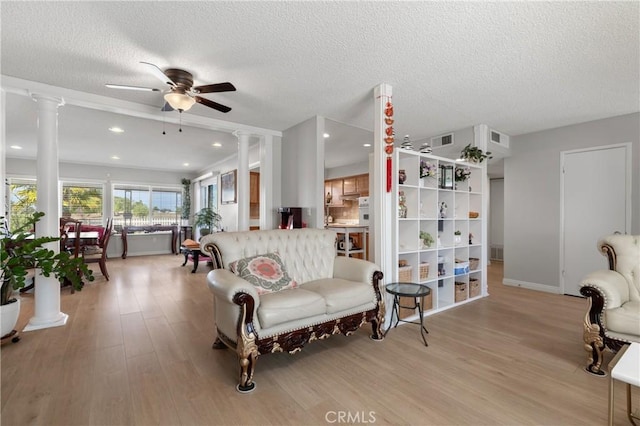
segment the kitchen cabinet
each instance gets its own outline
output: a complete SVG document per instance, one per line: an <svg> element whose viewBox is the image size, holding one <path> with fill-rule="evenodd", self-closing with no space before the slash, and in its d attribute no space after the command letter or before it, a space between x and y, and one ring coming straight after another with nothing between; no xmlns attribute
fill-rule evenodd
<svg viewBox="0 0 640 426"><path fill-rule="evenodd" d="M365 174L361 175L355 176L357 192L362 196L369 196L369 176L368 174Z"/></svg>
<svg viewBox="0 0 640 426"><path fill-rule="evenodd" d="M326 201L327 192L331 194L331 202L327 204L330 207L339 206L343 206L343 202L342 198L343 194L343 179L335 179L331 180L325 181L325 203Z"/></svg>
<svg viewBox="0 0 640 426"><path fill-rule="evenodd" d="M344 204L342 197L350 195L367 196L369 195L369 174L363 174L337 179L325 180L325 191L324 189L325 203L327 194L331 194L331 201L328 205L331 207L339 206L343 206Z"/></svg>
<svg viewBox="0 0 640 426"><path fill-rule="evenodd" d="M344 195L348 195L358 193L356 177L349 177L343 179L343 193Z"/></svg>

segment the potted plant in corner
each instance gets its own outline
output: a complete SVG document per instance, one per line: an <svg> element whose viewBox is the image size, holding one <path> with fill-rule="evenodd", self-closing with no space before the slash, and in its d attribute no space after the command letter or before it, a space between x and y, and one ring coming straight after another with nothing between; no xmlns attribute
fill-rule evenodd
<svg viewBox="0 0 640 426"><path fill-rule="evenodd" d="M12 298L12 292L24 287L30 269L37 268L43 276L48 277L53 275L61 282L66 281L70 282L74 289L80 291L83 286L83 279L93 281L94 277L82 258L74 258L69 253L63 252L57 253L45 247L44 244L59 241L59 237L34 237L32 230L45 213L35 212L20 226L12 233L8 232L7 224L4 217L0 217L3 224L0 237L2 241L2 245L0 249L0 259L2 267L2 281L0 295L0 313L2 320L0 336L4 337L12 332L18 319L20 307L20 299Z"/></svg>
<svg viewBox="0 0 640 426"><path fill-rule="evenodd" d="M221 216L212 208L206 207L197 212L194 216L194 226L200 230L200 236L206 235L212 232L212 230L218 228L220 224Z"/></svg>
<svg viewBox="0 0 640 426"><path fill-rule="evenodd" d="M485 159L489 159L494 158L490 155L493 153L489 152L484 153L483 150L478 147L469 145L465 146L461 152L461 158L468 162L477 163L482 163Z"/></svg>

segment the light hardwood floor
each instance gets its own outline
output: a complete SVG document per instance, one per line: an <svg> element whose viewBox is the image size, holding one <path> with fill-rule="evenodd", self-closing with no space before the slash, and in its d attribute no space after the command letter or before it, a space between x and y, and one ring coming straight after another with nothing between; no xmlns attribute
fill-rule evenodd
<svg viewBox="0 0 640 426"><path fill-rule="evenodd" d="M255 379L258 387L252 394L242 395L235 391L237 364L233 351L210 349L215 336L212 296L206 286L206 264L192 275L189 267L180 267L182 257L168 255L109 260L110 282L97 275L97 280L71 296L68 289L62 289L62 311L70 315L67 326L23 333L20 343L1 346L1 425L213 425L226 424L321 425L335 424L341 411L345 421L385 425L605 425L607 417L608 379L597 378L583 372L586 356L582 346L581 325L587 302L582 299L503 286L501 264L490 267L488 297L427 318L429 348L423 346L417 326L403 325L391 331L383 342L370 341L368 325L350 337L338 336L309 344L301 353L262 356L258 360ZM19 328L24 326L33 313L33 295L24 295ZM624 414L624 387L617 387L616 424L627 424ZM634 403L640 403L640 393L634 392Z"/></svg>

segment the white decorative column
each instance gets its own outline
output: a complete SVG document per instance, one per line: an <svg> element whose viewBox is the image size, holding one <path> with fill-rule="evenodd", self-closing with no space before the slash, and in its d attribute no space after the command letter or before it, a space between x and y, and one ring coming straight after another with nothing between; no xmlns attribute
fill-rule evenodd
<svg viewBox="0 0 640 426"><path fill-rule="evenodd" d="M273 205L274 193L274 182L273 135L265 135L260 138L260 230L274 229L274 209Z"/></svg>
<svg viewBox="0 0 640 426"><path fill-rule="evenodd" d="M374 88L374 146L373 183L369 182L373 190L370 196L370 212L373 217L373 229L370 222L370 242L376 264L381 267L384 274L383 283L389 283L394 281L392 260L395 256L393 251L397 245L396 236L392 233L394 216L393 211L393 194L387 191L387 161L388 155L385 151L386 144L384 140L386 136L385 111L388 102L392 102L392 86L383 83ZM387 311L384 324L387 328L391 320L391 308L393 300L385 291L381 290L387 307ZM396 164L392 164L391 177L395 177Z"/></svg>
<svg viewBox="0 0 640 426"><path fill-rule="evenodd" d="M9 202L8 204L5 191L6 187L5 183L6 175L6 149L7 145L6 140L6 91L0 88L0 111L3 111L0 115L0 178L3 180L0 183L0 201L2 204L2 208L0 211L0 216L7 217Z"/></svg>
<svg viewBox="0 0 640 426"><path fill-rule="evenodd" d="M36 236L59 236L59 194L58 145L58 107L64 104L63 99L39 95L33 95L33 99L38 103L37 134L37 210L46 214L36 225ZM28 331L65 325L69 315L60 312L60 284L56 278L37 275L35 280L34 315L30 320L24 331ZM45 246L59 254L59 242L52 242Z"/></svg>
<svg viewBox="0 0 640 426"><path fill-rule="evenodd" d="M392 207L393 199L393 194L386 191L387 179L386 173L387 155L385 151L385 129L384 114L386 103L392 99L392 86L382 83L374 89L374 162L372 184L373 191L370 203L370 211L373 217L373 229L369 229L374 241L372 245L375 262L385 271L392 271L394 267L391 263L392 255L391 250L395 245L391 231L392 227L393 213ZM389 282L393 277L385 275L385 281ZM396 168L394 163L391 177Z"/></svg>
<svg viewBox="0 0 640 426"><path fill-rule="evenodd" d="M237 131L233 133L238 139L238 157L237 188L237 199L238 213L237 220L238 224L237 231L249 231L250 215L249 209L250 205L250 186L249 163L249 142L251 133L241 131Z"/></svg>

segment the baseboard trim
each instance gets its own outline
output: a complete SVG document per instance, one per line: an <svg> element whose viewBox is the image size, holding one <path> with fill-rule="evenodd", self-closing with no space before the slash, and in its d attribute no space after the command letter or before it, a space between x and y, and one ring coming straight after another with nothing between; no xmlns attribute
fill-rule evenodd
<svg viewBox="0 0 640 426"><path fill-rule="evenodd" d="M561 288L542 284L504 278L502 282L505 285L530 289L533 290L546 292L556 294L562 294L560 289Z"/></svg>

